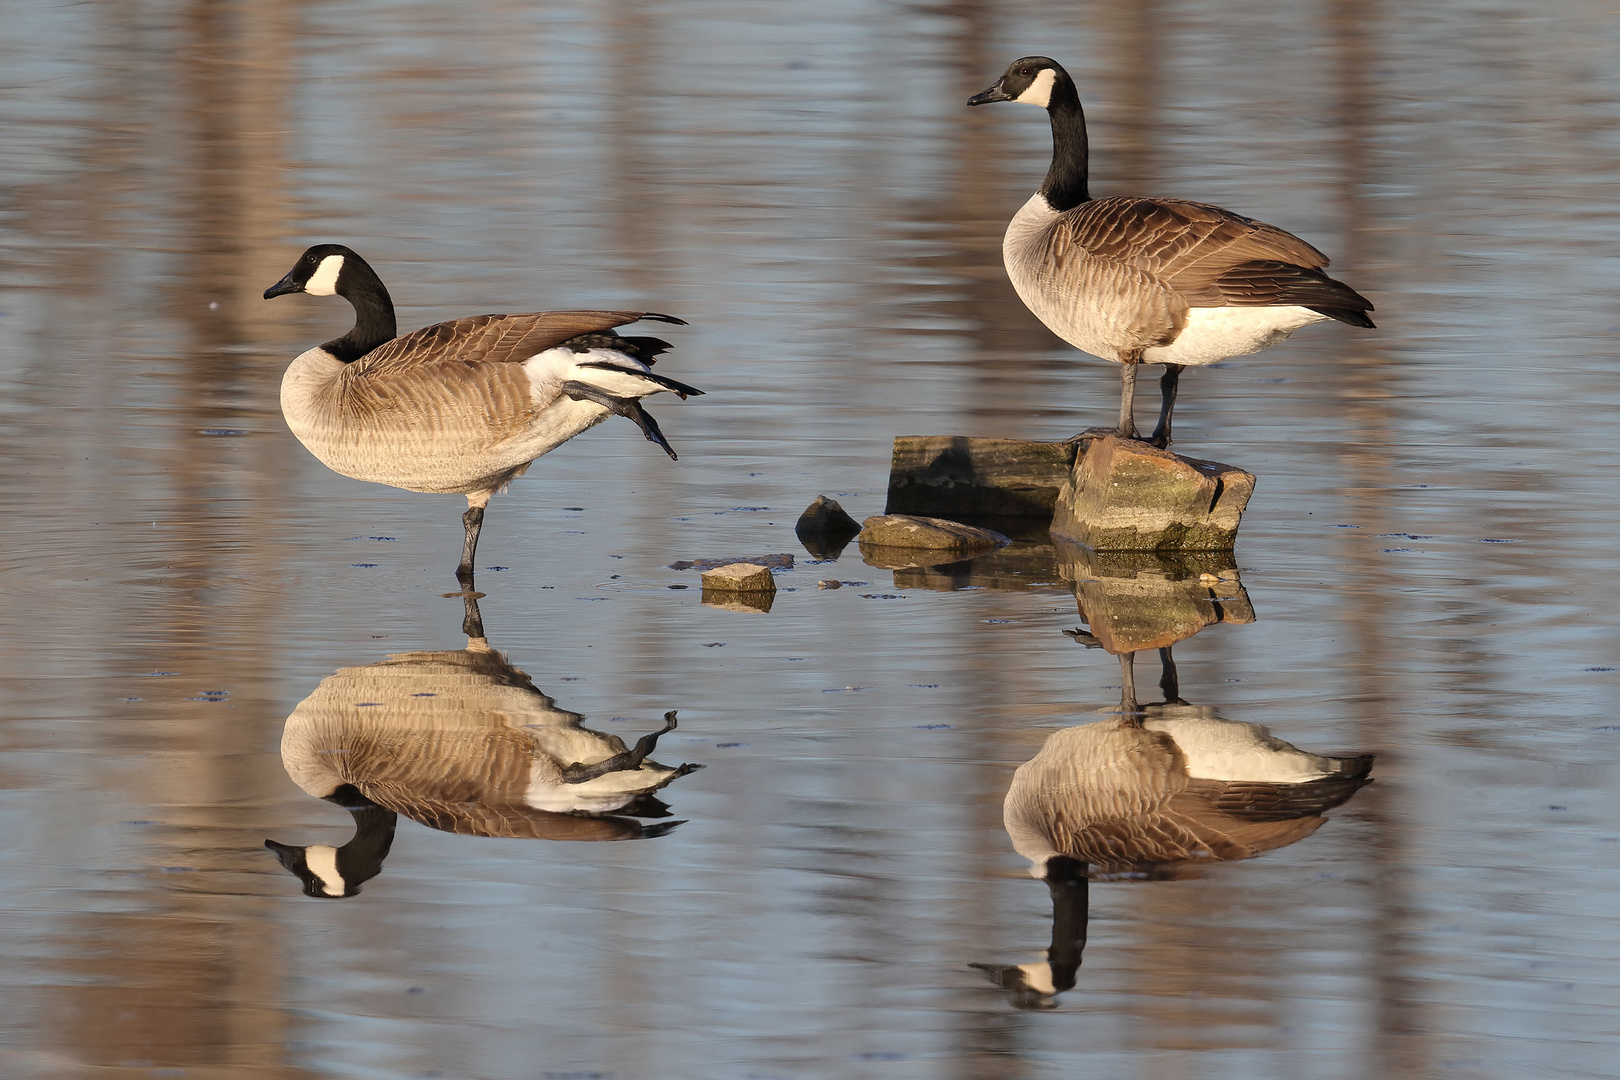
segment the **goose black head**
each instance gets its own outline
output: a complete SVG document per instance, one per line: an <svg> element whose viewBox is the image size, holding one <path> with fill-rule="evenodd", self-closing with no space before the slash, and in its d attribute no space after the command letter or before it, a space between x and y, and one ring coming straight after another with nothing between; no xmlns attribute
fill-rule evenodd
<svg viewBox="0 0 1620 1080"><path fill-rule="evenodd" d="M393 305L387 290L372 268L350 248L339 244L320 244L307 249L292 269L283 278L263 293L266 299L297 292L324 296L339 294L351 302L356 314L356 323L349 333L322 346L334 358L344 363L352 362L394 337L397 329Z"/></svg>
<svg viewBox="0 0 1620 1080"><path fill-rule="evenodd" d="M994 86L969 99L967 105L972 106L995 102L1014 101L1033 104L1046 108L1052 105L1055 87L1064 86L1069 87L1067 96L1073 96L1072 81L1062 67L1049 57L1030 56L1018 59L1009 66Z"/></svg>
<svg viewBox="0 0 1620 1080"><path fill-rule="evenodd" d="M292 293L304 292L313 295L333 295L345 291L342 286L364 268L365 276L374 276L369 267L357 254L347 247L339 244L320 244L307 249L292 269L277 283L264 292L265 299Z"/></svg>

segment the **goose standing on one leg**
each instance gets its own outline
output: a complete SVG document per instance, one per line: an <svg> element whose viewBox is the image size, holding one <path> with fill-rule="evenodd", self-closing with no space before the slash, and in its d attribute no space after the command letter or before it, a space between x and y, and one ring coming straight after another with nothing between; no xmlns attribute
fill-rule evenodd
<svg viewBox="0 0 1620 1080"><path fill-rule="evenodd" d="M421 492L465 494L465 544L456 577L470 583L476 546L488 500L542 455L615 413L633 420L648 438L676 458L653 418L641 408L638 399L668 390L683 398L703 391L652 372L649 364L670 345L656 337L620 337L614 328L644 319L684 325L681 319L651 312L590 310L480 315L432 325L397 338L392 300L373 268L346 246L327 244L310 247L282 280L265 292L265 299L293 292L344 296L355 308L356 322L348 334L302 353L288 368L281 387L282 411L294 435L323 463L343 475Z"/></svg>
<svg viewBox="0 0 1620 1080"><path fill-rule="evenodd" d="M1279 229L1211 205L1166 198L1112 197L1093 200L1088 192L1088 145L1083 111L1072 79L1056 61L1035 55L1014 61L994 86L968 100L970 106L1001 101L1027 102L1047 109L1053 134L1053 160L1041 189L1015 214L1004 237L1004 263L1019 297L1048 328L1075 347L1122 365L1122 396L1118 436L1138 439L1132 411L1138 364L1165 364L1159 422L1150 442L1167 447L1179 375L1183 369L1258 351L1282 340L1304 325L1329 319L1372 329L1371 302L1323 273L1330 260L1307 243Z"/></svg>

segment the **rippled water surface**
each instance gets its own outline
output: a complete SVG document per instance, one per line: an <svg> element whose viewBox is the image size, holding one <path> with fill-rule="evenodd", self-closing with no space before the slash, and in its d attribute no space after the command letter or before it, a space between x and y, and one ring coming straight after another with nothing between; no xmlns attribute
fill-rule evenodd
<svg viewBox="0 0 1620 1080"><path fill-rule="evenodd" d="M1617 15L1608 4L1143 3L354 2L103 1L4 4L0 253L0 861L0 1073L7 1077L888 1078L1580 1078L1616 1076L1620 933L1617 509ZM1095 192L1169 194L1215 202L1300 233L1377 305L1377 332L1331 324L1184 380L1177 448L1259 474L1233 566L1195 596L1209 628L1174 647L1178 684L1161 718L1258 725L1311 754L1376 754L1372 783L1257 858L1093 881L1084 962L1054 994L1003 988L1007 968L1043 969L1068 902L1031 877L1002 822L1014 770L1063 729L1113 721L1122 668L1063 633L1140 602L1034 537L954 576L814 560L793 535L798 512L824 492L860 518L883 510L892 437L912 432L1059 439L1112 416L1116 374L1051 337L1018 303L1000 267L1000 231L1043 174L1048 132L1035 109L962 107L1015 57L1034 51L1067 63L1089 108ZM624 306L683 315L660 369L709 393L652 405L681 458L673 464L617 419L549 454L492 505L478 561L489 653L468 652L452 575L462 502L346 480L315 462L283 426L276 391L288 359L349 325L339 299L260 297L308 243L347 242L380 269L407 328L474 312ZM632 744L678 710L655 760L704 766L659 790L668 817L523 817L524 839L403 809L383 863L374 819L305 793L282 764L282 728L300 710L335 725L500 714L595 745ZM705 606L688 560L791 553L768 614ZM341 846L372 828L363 892L320 903L262 845ZM1143 651L1134 671L1143 701L1159 699L1160 658ZM341 733L292 768L363 754Z"/></svg>

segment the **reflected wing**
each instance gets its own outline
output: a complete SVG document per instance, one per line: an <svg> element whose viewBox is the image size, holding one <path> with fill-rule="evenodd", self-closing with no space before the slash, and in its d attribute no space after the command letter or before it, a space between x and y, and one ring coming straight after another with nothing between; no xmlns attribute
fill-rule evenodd
<svg viewBox="0 0 1620 1080"><path fill-rule="evenodd" d="M1321 814L1346 802L1362 787L1372 781L1362 776L1332 777L1305 783L1291 784L1256 782L1191 781L1187 794L1205 801L1223 814L1245 821L1275 821Z"/></svg>
<svg viewBox="0 0 1620 1080"><path fill-rule="evenodd" d="M365 374L391 373L420 367L464 363L518 364L581 335L596 334L644 319L681 324L682 320L667 315L637 311L577 310L518 314L493 314L467 317L425 327L385 343L356 362L354 367Z"/></svg>
<svg viewBox="0 0 1620 1080"><path fill-rule="evenodd" d="M660 834L677 824L667 822L649 826L628 817L615 816L595 817L550 812L522 806L401 798L386 789L369 789L372 797L378 804L431 828L460 835L507 838L542 839L561 841L616 841Z"/></svg>

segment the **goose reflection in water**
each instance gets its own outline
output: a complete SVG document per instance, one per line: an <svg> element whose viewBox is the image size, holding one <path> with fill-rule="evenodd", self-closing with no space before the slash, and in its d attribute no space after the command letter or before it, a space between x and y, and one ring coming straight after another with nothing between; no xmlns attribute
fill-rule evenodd
<svg viewBox="0 0 1620 1080"><path fill-rule="evenodd" d="M665 713L664 726L628 747L619 737L585 728L582 715L562 709L486 642L474 595L466 595L468 646L463 650L401 653L369 666L339 669L298 705L286 722L282 743L283 764L290 777L307 793L344 807L355 817L356 835L344 846L297 846L266 840L282 864L303 881L305 894L319 898L350 898L379 871L390 849L398 814L442 831L475 836L591 841L660 837L682 821L645 824L637 818L669 817L668 807L654 793L702 765L664 766L650 759L660 737L676 727L676 712Z"/></svg>
<svg viewBox="0 0 1620 1080"><path fill-rule="evenodd" d="M1171 647L1160 646L1162 702L1138 703L1133 651L1119 653L1123 693L1116 717L1055 732L1035 757L1017 769L1004 803L1004 823L1015 849L1030 862L1030 874L1047 882L1053 901L1053 935L1046 962L1011 966L977 965L1022 1008L1053 1007L1056 995L1074 986L1086 939L1090 881L1096 880L1152 881L1191 876L1199 864L1252 858L1300 841L1324 824L1323 814L1345 803L1370 780L1373 754L1332 757L1307 752L1277 738L1261 725L1224 719L1211 708L1181 698ZM1067 632L1087 647L1106 648L1109 643L1085 631Z"/></svg>

